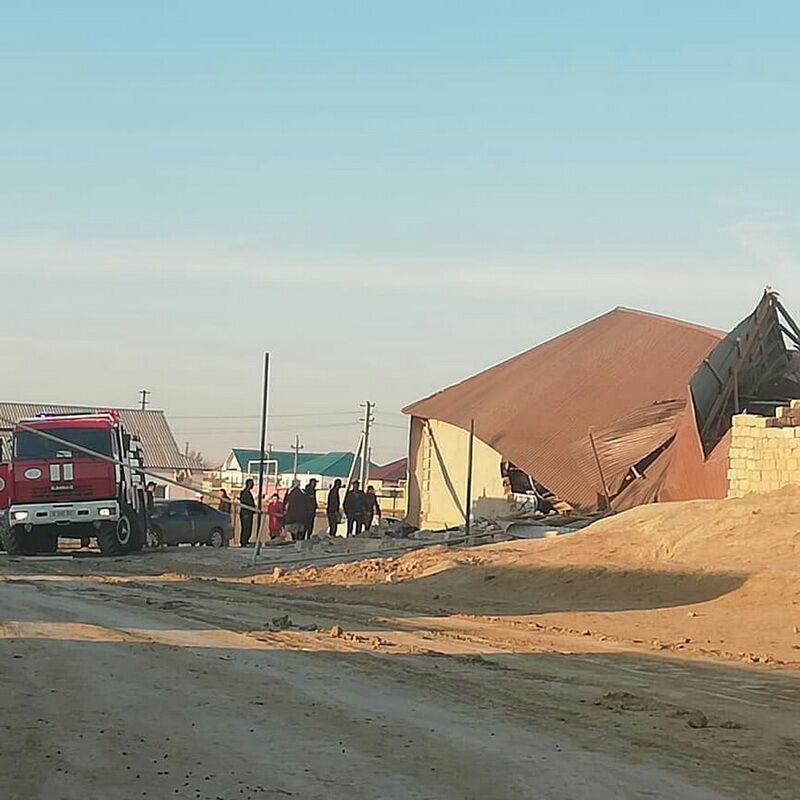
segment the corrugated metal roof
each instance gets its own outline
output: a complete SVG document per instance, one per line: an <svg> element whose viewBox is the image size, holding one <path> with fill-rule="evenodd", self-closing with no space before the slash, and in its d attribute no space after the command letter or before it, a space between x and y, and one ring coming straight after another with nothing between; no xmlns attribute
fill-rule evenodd
<svg viewBox="0 0 800 800"><path fill-rule="evenodd" d="M575 505L593 506L600 488L584 474L574 456L573 447L586 437L590 428L604 429L627 414L655 402L686 397L689 380L703 359L724 336L724 332L661 316L619 307L572 330L404 409L413 416L441 420L468 430L472 418L477 436L549 489Z"/></svg>
<svg viewBox="0 0 800 800"><path fill-rule="evenodd" d="M587 477L594 486L602 486L603 482L612 496L616 494L632 467L668 442L675 434L686 405L686 400L671 400L651 404L625 415L607 427L592 431L592 436L578 442L573 448L573 454ZM601 477L598 467L598 460L602 473Z"/></svg>
<svg viewBox="0 0 800 800"><path fill-rule="evenodd" d="M408 459L404 457L370 470L370 479L391 482L395 482L402 481L407 479L408 465Z"/></svg>
<svg viewBox="0 0 800 800"><path fill-rule="evenodd" d="M232 452L238 464L241 471L253 474L258 474L258 465L261 455L259 449L241 448L233 448ZM294 470L294 451L280 451L272 450L268 455L270 459L277 461L279 474L284 474ZM308 462L326 454L321 453L301 452L298 457L298 470Z"/></svg>
<svg viewBox="0 0 800 800"><path fill-rule="evenodd" d="M302 473L308 475L318 475L336 478L348 478L355 455L350 452L332 452L304 462L301 469L298 469L298 473Z"/></svg>
<svg viewBox="0 0 800 800"><path fill-rule="evenodd" d="M124 426L132 433L138 436L142 442L145 461L145 466L156 469L186 469L197 468L179 450L163 411L158 410L116 409L119 413ZM0 402L0 426L12 426L21 419L35 417L41 413L67 414L91 411L109 410L110 406L72 406L48 404Z"/></svg>

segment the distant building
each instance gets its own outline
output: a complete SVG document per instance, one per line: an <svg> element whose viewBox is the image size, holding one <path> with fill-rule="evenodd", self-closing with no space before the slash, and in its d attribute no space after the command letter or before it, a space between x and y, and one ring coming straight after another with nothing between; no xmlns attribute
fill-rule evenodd
<svg viewBox="0 0 800 800"><path fill-rule="evenodd" d="M404 457L371 470L369 484L375 486L382 511L389 516L404 516L406 509L406 492L408 472L408 459Z"/></svg>
<svg viewBox="0 0 800 800"><path fill-rule="evenodd" d="M313 478L317 479L319 489L328 489L336 478L346 481L353 463L355 455L349 452L340 452L318 453L301 451L297 459L297 479L304 483ZM234 448L219 469L219 488L236 491L242 488L248 477L257 481L260 469L260 451L255 449L241 448ZM274 488L277 476L277 487L283 489L289 487L295 475L295 451L279 451L273 450L267 453L267 464L263 470L268 484Z"/></svg>
<svg viewBox="0 0 800 800"><path fill-rule="evenodd" d="M191 489L200 489L202 485L202 466L179 451L178 446L163 411L122 408L116 408L124 426L142 441L145 466L157 475L146 479L155 481L158 485L157 496L169 498L193 498L197 496ZM72 414L85 412L110 410L111 406L72 406L42 403L24 403L0 402L0 427L10 427L22 419L35 417L41 414ZM159 477L177 481L181 487L159 482Z"/></svg>

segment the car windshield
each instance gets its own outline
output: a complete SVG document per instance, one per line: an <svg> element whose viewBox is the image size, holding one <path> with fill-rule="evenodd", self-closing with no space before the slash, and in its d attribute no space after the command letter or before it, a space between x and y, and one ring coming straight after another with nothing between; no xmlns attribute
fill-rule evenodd
<svg viewBox="0 0 800 800"><path fill-rule="evenodd" d="M86 454L79 451L70 451L67 445L59 443L30 431L22 431L15 434L14 441L14 450L15 458L22 459L46 459L55 458L68 451L71 457L79 457ZM44 432L79 446L107 456L111 456L111 436L108 428L48 428Z"/></svg>

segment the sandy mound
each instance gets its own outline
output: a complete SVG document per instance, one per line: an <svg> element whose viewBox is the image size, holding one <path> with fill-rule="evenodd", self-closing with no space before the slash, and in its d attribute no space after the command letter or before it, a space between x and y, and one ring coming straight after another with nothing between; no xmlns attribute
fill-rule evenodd
<svg viewBox="0 0 800 800"><path fill-rule="evenodd" d="M800 570L800 487L787 487L771 494L719 501L704 500L643 506L598 522L582 531L552 539L519 541L466 550L453 550L440 546L410 553L394 559L375 559L323 568L308 567L286 576L289 582L374 583L430 576L455 566L507 567L516 570L542 565L585 568L685 572L719 572L746 575L762 571Z"/></svg>
<svg viewBox="0 0 800 800"><path fill-rule="evenodd" d="M485 621L485 637L511 637L502 620L515 620L515 646L527 647L540 632L597 637L605 647L643 648L671 654L800 668L800 488L788 488L770 494L722 501L697 501L646 506L604 520L578 532L551 539L517 541L453 551L441 545L390 559L375 559L323 568L308 567L279 577L279 591L315 598L402 610L402 617L475 615Z"/></svg>

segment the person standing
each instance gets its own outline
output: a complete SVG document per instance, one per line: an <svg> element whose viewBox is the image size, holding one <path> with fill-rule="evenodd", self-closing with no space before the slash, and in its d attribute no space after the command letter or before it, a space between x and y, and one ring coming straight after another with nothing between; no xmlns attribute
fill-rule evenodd
<svg viewBox="0 0 800 800"><path fill-rule="evenodd" d="M227 514L231 514L231 500L225 489L221 489L219 502L218 506L218 510L223 513Z"/></svg>
<svg viewBox="0 0 800 800"><path fill-rule="evenodd" d="M300 482L295 479L292 483L291 487L284 500L285 510L284 518L285 528L295 541L302 539L306 528L306 497L300 486Z"/></svg>
<svg viewBox="0 0 800 800"><path fill-rule="evenodd" d="M380 523L381 516L381 511L377 496L373 486L368 486L365 497L365 530L369 532L373 521L376 516Z"/></svg>
<svg viewBox="0 0 800 800"><path fill-rule="evenodd" d="M347 536L358 535L362 532L366 507L366 498L364 493L360 488L360 484L358 480L354 480L351 484L350 488L345 495L343 504L344 512L347 517Z"/></svg>
<svg viewBox="0 0 800 800"><path fill-rule="evenodd" d="M336 536L338 527L341 520L341 510L340 491L342 483L341 479L336 479L327 496L326 511L329 531L328 532L330 536Z"/></svg>
<svg viewBox="0 0 800 800"><path fill-rule="evenodd" d="M248 547L252 533L254 511L255 507L255 501L252 492L255 482L251 479L247 479L245 486L239 496L239 501L242 505L239 512L241 528L240 541L240 547Z"/></svg>
<svg viewBox="0 0 800 800"><path fill-rule="evenodd" d="M155 482L151 481L146 484L145 491L146 507L149 514L154 511L155 503L155 498L157 486Z"/></svg>
<svg viewBox="0 0 800 800"><path fill-rule="evenodd" d="M306 521L305 538L308 539L313 535L317 509L316 489L317 479L310 479L304 490L306 497Z"/></svg>
<svg viewBox="0 0 800 800"><path fill-rule="evenodd" d="M283 520L285 507L277 492L271 496L267 509L268 517L268 528L270 538L284 538L285 534Z"/></svg>

